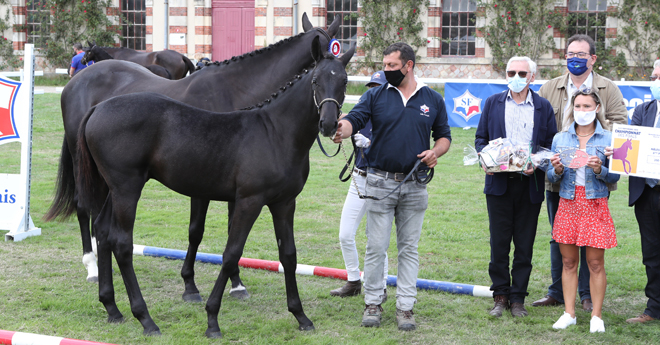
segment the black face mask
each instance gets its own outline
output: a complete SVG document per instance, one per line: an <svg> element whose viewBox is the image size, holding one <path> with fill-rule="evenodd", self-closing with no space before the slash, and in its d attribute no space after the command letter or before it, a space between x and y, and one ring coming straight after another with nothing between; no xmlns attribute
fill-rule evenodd
<svg viewBox="0 0 660 345"><path fill-rule="evenodd" d="M388 83L395 87L398 87L401 83L405 77L405 75L400 71L402 70L396 70L392 71L384 71L386 80L388 81Z"/></svg>

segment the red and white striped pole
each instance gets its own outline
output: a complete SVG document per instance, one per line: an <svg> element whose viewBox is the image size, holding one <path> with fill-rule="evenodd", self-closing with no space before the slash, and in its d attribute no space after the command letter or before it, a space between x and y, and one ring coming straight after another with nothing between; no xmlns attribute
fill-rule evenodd
<svg viewBox="0 0 660 345"><path fill-rule="evenodd" d="M115 345L112 344L90 341L71 339L60 337L42 335L30 333L17 332L2 330L0 330L0 344L3 345Z"/></svg>

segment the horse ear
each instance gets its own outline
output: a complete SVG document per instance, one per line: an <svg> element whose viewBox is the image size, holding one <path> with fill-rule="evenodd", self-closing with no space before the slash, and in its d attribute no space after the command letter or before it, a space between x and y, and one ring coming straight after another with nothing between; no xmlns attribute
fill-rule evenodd
<svg viewBox="0 0 660 345"><path fill-rule="evenodd" d="M87 42L88 47L92 47L93 46L93 42L92 44L88 39Z"/></svg>
<svg viewBox="0 0 660 345"><path fill-rule="evenodd" d="M324 50L321 46L320 42L320 38L317 36L315 36L312 42L311 53L314 60L314 61L318 62L323 58Z"/></svg>
<svg viewBox="0 0 660 345"><path fill-rule="evenodd" d="M351 48L339 58L344 66L345 67L347 66L355 52L356 46L356 44L351 44Z"/></svg>
<svg viewBox="0 0 660 345"><path fill-rule="evenodd" d="M335 18L326 31L330 37L334 37L338 31L338 29L341 23L340 16L335 16Z"/></svg>
<svg viewBox="0 0 660 345"><path fill-rule="evenodd" d="M304 32L307 32L314 28L308 17L306 13L307 12L304 12L302 17L302 21L303 27Z"/></svg>

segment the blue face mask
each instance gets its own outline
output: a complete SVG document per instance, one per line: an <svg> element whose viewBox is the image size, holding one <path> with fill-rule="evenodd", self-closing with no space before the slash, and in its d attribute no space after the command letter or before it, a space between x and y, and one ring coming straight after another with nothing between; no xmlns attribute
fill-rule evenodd
<svg viewBox="0 0 660 345"><path fill-rule="evenodd" d="M517 73L515 76L511 78L507 78L508 84L509 89L514 92L517 93L521 92L525 87L527 84L527 79L525 78L521 78Z"/></svg>
<svg viewBox="0 0 660 345"><path fill-rule="evenodd" d="M572 57L567 60L567 66L570 73L577 76L584 74L588 69L587 63L588 61L587 59L583 59L576 57Z"/></svg>
<svg viewBox="0 0 660 345"><path fill-rule="evenodd" d="M660 100L660 79L656 79L652 84L650 88L652 94L655 100Z"/></svg>

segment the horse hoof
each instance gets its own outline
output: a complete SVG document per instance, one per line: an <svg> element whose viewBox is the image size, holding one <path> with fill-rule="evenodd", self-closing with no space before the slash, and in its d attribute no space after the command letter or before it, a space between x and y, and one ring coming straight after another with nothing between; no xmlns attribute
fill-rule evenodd
<svg viewBox="0 0 660 345"><path fill-rule="evenodd" d="M230 291L229 295L234 298L241 300L245 300L249 298L250 296L246 288L242 286L238 288L232 288Z"/></svg>
<svg viewBox="0 0 660 345"><path fill-rule="evenodd" d="M309 324L311 325L301 325L299 326L299 330L304 331L311 331L315 330L315 328L313 324Z"/></svg>
<svg viewBox="0 0 660 345"><path fill-rule="evenodd" d="M222 338L222 334L221 331L211 331L207 330L205 333L205 335L209 338L213 339L217 339Z"/></svg>
<svg viewBox="0 0 660 345"><path fill-rule="evenodd" d="M114 317L108 316L107 322L110 323L123 323L124 321L123 315L118 316L120 317Z"/></svg>
<svg viewBox="0 0 660 345"><path fill-rule="evenodd" d="M148 336L160 336L162 335L159 329L158 328L154 330L149 330L145 329L143 332L143 335Z"/></svg>
<svg viewBox="0 0 660 345"><path fill-rule="evenodd" d="M98 283L98 276L89 276L91 277L87 277L86 281L90 283Z"/></svg>
<svg viewBox="0 0 660 345"><path fill-rule="evenodd" d="M182 297L185 302L194 303L200 303L204 301L199 293L186 294L184 293Z"/></svg>

